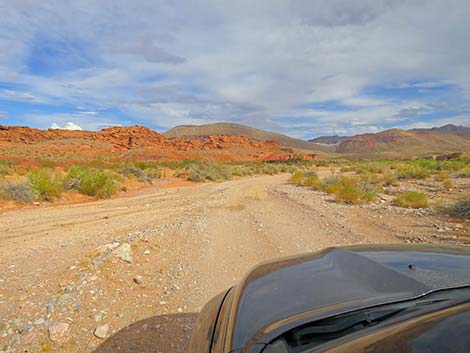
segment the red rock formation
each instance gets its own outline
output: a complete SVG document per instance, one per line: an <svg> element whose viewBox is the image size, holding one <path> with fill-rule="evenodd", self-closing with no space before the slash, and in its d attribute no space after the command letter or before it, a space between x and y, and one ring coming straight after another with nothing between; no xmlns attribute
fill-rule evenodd
<svg viewBox="0 0 470 353"><path fill-rule="evenodd" d="M37 158L45 151L53 158L60 158L64 152L74 153L78 159L95 158L101 155L115 159L120 159L126 152L126 158L160 159L207 158L228 160L257 160L284 161L294 158L312 159L314 155L296 154L291 148L281 148L276 141L259 141L250 139L244 136L229 136L223 135L209 136L202 140L178 139L169 140L151 129L143 126L119 127L107 128L96 132L53 129L43 130L25 127L7 126L0 126L0 144L2 151L24 145L36 145L30 149L32 159Z"/></svg>

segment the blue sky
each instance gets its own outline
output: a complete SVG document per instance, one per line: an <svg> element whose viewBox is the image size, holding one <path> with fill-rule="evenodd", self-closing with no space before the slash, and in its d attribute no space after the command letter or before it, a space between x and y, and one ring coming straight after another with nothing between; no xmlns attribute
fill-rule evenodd
<svg viewBox="0 0 470 353"><path fill-rule="evenodd" d="M200 0L167 2L158 0L114 1L76 0L72 4L54 0L34 1L0 1L0 125L25 125L42 128L57 127L90 129L94 130L113 125L143 124L162 132L179 124L201 124L222 121L236 122L304 138L334 134L346 135L381 130L394 127L406 128L439 126L449 123L470 126L470 2L463 0L355 0L290 0L228 1Z"/></svg>

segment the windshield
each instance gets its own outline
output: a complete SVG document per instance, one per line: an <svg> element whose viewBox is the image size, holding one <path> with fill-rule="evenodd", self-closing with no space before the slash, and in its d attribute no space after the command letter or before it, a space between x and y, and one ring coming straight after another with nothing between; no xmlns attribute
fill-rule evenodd
<svg viewBox="0 0 470 353"><path fill-rule="evenodd" d="M368 328L379 324L387 320L403 315L409 314L410 317L418 316L431 309L435 309L440 306L445 307L470 300L470 288L467 287L440 291L432 293L417 299L372 307L338 315L315 321L290 330L269 344L264 351L264 353L301 353L336 339Z"/></svg>

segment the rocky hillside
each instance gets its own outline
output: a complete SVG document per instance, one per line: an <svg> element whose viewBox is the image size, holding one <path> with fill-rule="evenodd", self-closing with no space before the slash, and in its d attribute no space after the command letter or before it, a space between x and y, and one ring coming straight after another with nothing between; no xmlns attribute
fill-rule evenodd
<svg viewBox="0 0 470 353"><path fill-rule="evenodd" d="M302 151L317 151L322 150L320 147L313 145L306 141L275 133L262 130L239 124L229 123L213 123L215 124L199 125L185 125L177 126L162 134L169 139L181 138L196 139L203 139L209 136L216 135L239 136L245 136L251 139L262 141L276 141L280 146Z"/></svg>
<svg viewBox="0 0 470 353"><path fill-rule="evenodd" d="M358 155L367 157L372 155L386 157L407 157L459 152L470 152L470 128L450 124L445 126L428 129L413 129L409 130L395 129L391 129L376 133L369 133L340 138L333 136L314 139L311 143L336 143L335 147L335 151L342 154L353 155Z"/></svg>
<svg viewBox="0 0 470 353"><path fill-rule="evenodd" d="M338 144L347 139L351 137L349 136L342 136L334 135L332 136L322 136L308 140L308 142L324 145L334 145Z"/></svg>
<svg viewBox="0 0 470 353"><path fill-rule="evenodd" d="M202 138L195 139L185 138L177 138L170 140L149 128L141 126L123 127L113 127L94 132L88 131L75 131L54 129L42 130L27 127L7 126L0 126L0 158L17 159L78 160L90 160L98 158L107 160L120 159L136 159L147 160L170 159L198 159L203 158L232 161L239 160L283 160L283 161L298 157L309 159L314 158L313 154L297 153L291 149L281 147L276 141L260 141L241 136L212 135Z"/></svg>

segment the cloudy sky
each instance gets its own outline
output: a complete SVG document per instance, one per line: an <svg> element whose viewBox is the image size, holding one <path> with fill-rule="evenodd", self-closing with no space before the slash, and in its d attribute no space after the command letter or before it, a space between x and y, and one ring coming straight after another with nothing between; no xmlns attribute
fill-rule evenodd
<svg viewBox="0 0 470 353"><path fill-rule="evenodd" d="M392 127L426 127L450 123L470 125L470 1L466 0L265 0L200 0L186 1L132 0L76 0L72 2L59 0L0 0L0 125L26 125L43 128L56 127L96 129L112 125L144 124L162 132L178 124L200 124L220 121L237 122L305 138L328 134L350 134L380 130Z"/></svg>

